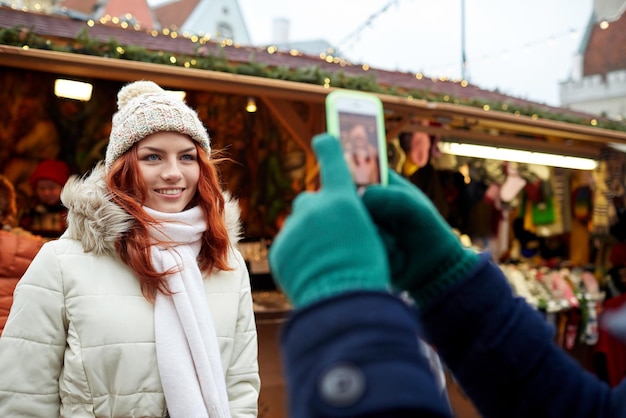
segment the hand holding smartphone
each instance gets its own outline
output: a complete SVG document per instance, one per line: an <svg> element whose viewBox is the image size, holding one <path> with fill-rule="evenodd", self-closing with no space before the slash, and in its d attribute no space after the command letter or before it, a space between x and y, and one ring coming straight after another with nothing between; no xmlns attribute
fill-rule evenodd
<svg viewBox="0 0 626 418"><path fill-rule="evenodd" d="M340 140L345 158L357 188L361 190L371 184L387 185L387 161L386 140L384 118L382 103L379 98L371 94L346 90L337 90L330 93L326 99L326 116L327 132Z"/></svg>

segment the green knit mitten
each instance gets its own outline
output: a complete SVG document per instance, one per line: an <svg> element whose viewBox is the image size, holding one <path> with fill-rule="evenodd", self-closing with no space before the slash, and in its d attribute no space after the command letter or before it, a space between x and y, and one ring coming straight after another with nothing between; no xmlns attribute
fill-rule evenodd
<svg viewBox="0 0 626 418"><path fill-rule="evenodd" d="M363 195L363 201L378 227L386 247L390 263L392 283L400 289L408 291L418 304L424 304L448 287L462 278L478 262L478 254L473 250L463 247L459 239L429 199L414 185L390 169L388 186L370 186Z"/></svg>
<svg viewBox="0 0 626 418"><path fill-rule="evenodd" d="M292 212L270 248L269 255L270 268L275 281L297 309L320 300L347 292L359 290L387 290L389 286L389 266L384 245L371 218L358 195L342 153L339 141L333 136L323 134L315 137L312 144L320 165L320 177L321 187L319 191L302 193L293 201Z"/></svg>

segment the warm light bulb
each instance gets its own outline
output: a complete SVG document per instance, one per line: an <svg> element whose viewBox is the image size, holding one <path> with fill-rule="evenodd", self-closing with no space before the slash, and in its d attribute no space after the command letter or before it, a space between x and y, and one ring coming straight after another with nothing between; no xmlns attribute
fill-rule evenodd
<svg viewBox="0 0 626 418"><path fill-rule="evenodd" d="M54 92L57 97L73 99L83 101L89 101L91 97L93 89L93 86L89 83L82 82L64 79L58 79L55 81Z"/></svg>
<svg viewBox="0 0 626 418"><path fill-rule="evenodd" d="M254 98L250 97L247 102L246 107L246 111L250 113L253 113L257 111L257 106Z"/></svg>
<svg viewBox="0 0 626 418"><path fill-rule="evenodd" d="M182 101L184 101L184 100L186 96L186 91L182 90L181 91L175 90L166 90L166 93Z"/></svg>

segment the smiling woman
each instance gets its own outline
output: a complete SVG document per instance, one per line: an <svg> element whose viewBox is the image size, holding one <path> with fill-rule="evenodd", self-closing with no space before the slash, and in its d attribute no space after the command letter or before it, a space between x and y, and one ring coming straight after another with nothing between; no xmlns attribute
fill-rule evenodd
<svg viewBox="0 0 626 418"><path fill-rule="evenodd" d="M194 110L150 81L139 81L123 87L118 94L118 111L114 116L105 160L84 178L71 178L61 196L68 209L68 230L60 239L44 245L17 286L13 306L0 343L0 375L8 377L0 381L0 416L85 416L256 417L260 384L257 355L257 340L248 270L241 254L235 247L241 232L238 203L221 190L207 132Z"/></svg>
<svg viewBox="0 0 626 418"><path fill-rule="evenodd" d="M198 152L193 142L188 136L173 132L158 132L145 138L137 146L137 158L139 162L139 169L146 186L146 197L145 206L158 211L171 213L186 210L196 193L199 175Z"/></svg>

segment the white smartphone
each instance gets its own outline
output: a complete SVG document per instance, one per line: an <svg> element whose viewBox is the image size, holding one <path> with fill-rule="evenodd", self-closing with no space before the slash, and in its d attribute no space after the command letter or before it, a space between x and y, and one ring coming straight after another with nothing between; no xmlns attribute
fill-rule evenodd
<svg viewBox="0 0 626 418"><path fill-rule="evenodd" d="M345 158L357 188L361 190L371 184L387 185L387 162L386 137L383 108L382 103L378 97L367 93L348 90L335 90L326 97L326 118L327 132L340 140Z"/></svg>

